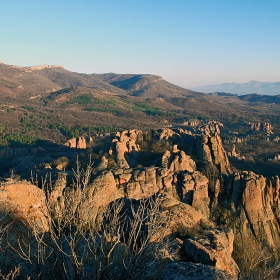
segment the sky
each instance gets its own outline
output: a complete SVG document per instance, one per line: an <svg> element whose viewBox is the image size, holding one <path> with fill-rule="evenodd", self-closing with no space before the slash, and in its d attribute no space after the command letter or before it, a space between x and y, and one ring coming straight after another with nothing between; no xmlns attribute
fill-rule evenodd
<svg viewBox="0 0 280 280"><path fill-rule="evenodd" d="M187 88L203 85L230 82L244 83L251 80L264 81L280 81L280 0L274 0L154 0L23 0L0 1L0 32L1 36L0 51L0 61L6 64L22 66L48 65L60 65L69 70L82 73L128 73L155 74L174 84Z"/></svg>

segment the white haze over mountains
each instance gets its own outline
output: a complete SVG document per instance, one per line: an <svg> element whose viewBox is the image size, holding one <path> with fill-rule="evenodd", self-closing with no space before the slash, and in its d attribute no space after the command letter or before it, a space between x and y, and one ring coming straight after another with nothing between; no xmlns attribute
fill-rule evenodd
<svg viewBox="0 0 280 280"><path fill-rule="evenodd" d="M250 81L246 83L225 83L221 84L209 85L195 87L189 88L192 90L208 93L217 92L222 92L241 95L255 93L262 95L280 95L280 82L266 82Z"/></svg>

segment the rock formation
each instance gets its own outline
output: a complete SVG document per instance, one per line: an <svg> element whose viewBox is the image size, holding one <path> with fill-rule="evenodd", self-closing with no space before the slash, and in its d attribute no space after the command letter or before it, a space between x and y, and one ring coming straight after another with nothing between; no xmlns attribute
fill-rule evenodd
<svg viewBox="0 0 280 280"><path fill-rule="evenodd" d="M196 165L194 161L192 160L190 156L186 155L184 151L178 151L174 157L174 158L170 164L169 169L172 171L185 171L194 172L196 169Z"/></svg>
<svg viewBox="0 0 280 280"><path fill-rule="evenodd" d="M171 171L185 171L194 172L196 169L196 165L195 161L191 159L191 157L187 155L184 151L179 150L177 145L175 145L174 144L172 154L170 151L166 150L161 159L161 166L170 170Z"/></svg>
<svg viewBox="0 0 280 280"><path fill-rule="evenodd" d="M78 138L73 138L68 140L64 145L70 148L82 149L86 149L87 148L87 144L86 139L85 137L76 137Z"/></svg>
<svg viewBox="0 0 280 280"><path fill-rule="evenodd" d="M209 211L209 207L210 199L208 193L208 180L204 175L197 171L193 173L183 172L181 174L182 190L182 201L192 206L196 209L201 211L201 212L205 217L209 217L210 213Z"/></svg>
<svg viewBox="0 0 280 280"><path fill-rule="evenodd" d="M221 270L226 272L233 277L237 277L239 270L238 266L232 258L234 235L232 230L210 229L206 231L204 237L193 237L185 239L182 249L184 255L190 260L197 263L201 263L214 266Z"/></svg>
<svg viewBox="0 0 280 280"><path fill-rule="evenodd" d="M223 124L219 122L213 121L208 122L207 124L203 125L198 128L202 133L203 134L209 136L213 135L214 134L220 134L220 126L223 126Z"/></svg>
<svg viewBox="0 0 280 280"><path fill-rule="evenodd" d="M234 157L240 160L245 160L245 157L240 155L240 154L236 152L236 147L234 143L233 146L232 151L228 153L229 157Z"/></svg>
<svg viewBox="0 0 280 280"><path fill-rule="evenodd" d="M159 136L159 140L163 139L167 140L175 134L175 133L172 129L168 128L163 128L165 129L162 129Z"/></svg>
<svg viewBox="0 0 280 280"><path fill-rule="evenodd" d="M262 122L264 123L248 123L248 126L249 124L251 130L254 131L261 131L265 132L269 134L273 134L272 128L273 130L273 128L271 124L267 122Z"/></svg>
<svg viewBox="0 0 280 280"><path fill-rule="evenodd" d="M215 136L206 136L208 135L198 136L196 139L196 147L197 151L200 161L211 166L213 165L217 166L221 174L223 174L227 175L231 173L231 170L229 161L226 153L223 147L221 137L217 134L213 135Z"/></svg>
<svg viewBox="0 0 280 280"><path fill-rule="evenodd" d="M133 130L120 132L106 136L109 144L103 149L104 154L94 170L90 182L81 181L81 188L68 187L64 171L62 171L50 193L46 197L43 191L25 182L2 183L0 190L0 212L6 224L12 219L19 220L26 228L40 232L48 231L48 214L57 221L61 218L60 213L70 213L87 229L99 225L103 218L103 213L108 205L118 200L137 204L141 199L150 198L157 195L161 196L160 215L169 219L170 230L157 233L169 238L175 234L178 239L176 244L182 249L182 259L171 262L167 267L181 267L187 277L186 267L199 274L198 270L209 271L222 279L236 279L239 270L232 257L233 243L246 240L265 245L277 252L280 248L279 236L280 232L279 220L280 214L280 189L279 176L275 176L269 180L260 175L247 171L232 174L228 157L223 147L221 138L218 132L218 123L209 124L200 134L192 134L182 129L174 129L166 128L143 135L141 131ZM145 137L160 151L155 151L155 159L160 155L153 165L138 164L144 152L140 149ZM86 139L81 137L69 140L68 146L79 149L87 146ZM32 157L15 158L19 168L26 168L28 162L34 161ZM175 274L165 272L164 280ZM238 156L234 146L230 156ZM46 198L48 201L48 210L46 206ZM51 172L58 172L53 168Z"/></svg>
<svg viewBox="0 0 280 280"><path fill-rule="evenodd" d="M275 182L269 184L265 178L252 172L245 171L239 174L234 174L228 184L226 190L227 194L231 196L232 206L236 216L235 222L238 229L239 229L236 234L240 234L244 238L255 238L260 242L264 243L271 247L280 248L279 236L280 230L278 222L278 215L276 215L276 209L280 207L278 206L279 200L279 181L276 176Z"/></svg>
<svg viewBox="0 0 280 280"><path fill-rule="evenodd" d="M276 160L276 161L280 161L280 154L277 154L273 157L275 158L271 158L267 160L269 161Z"/></svg>

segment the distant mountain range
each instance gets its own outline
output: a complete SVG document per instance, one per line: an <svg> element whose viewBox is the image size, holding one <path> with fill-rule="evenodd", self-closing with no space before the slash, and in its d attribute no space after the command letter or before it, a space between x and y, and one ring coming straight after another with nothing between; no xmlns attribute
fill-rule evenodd
<svg viewBox="0 0 280 280"><path fill-rule="evenodd" d="M242 95L256 93L262 95L279 95L280 93L280 82L266 82L250 81L246 83L225 83L212 85L208 85L196 87L191 88L191 89L196 91L208 93L217 92L221 92Z"/></svg>
<svg viewBox="0 0 280 280"><path fill-rule="evenodd" d="M52 66L48 65L28 67L21 67L0 63L0 90L1 94L7 94L13 97L20 96L29 98L39 93L42 97L52 92L67 88L85 87L93 89L101 93L113 95L126 95L140 97L159 97L163 98L170 97L185 97L196 94L200 96L205 95L172 84L166 81L161 77L155 75L143 74L117 74L113 73L99 74L85 74L72 72L67 70L60 66Z"/></svg>

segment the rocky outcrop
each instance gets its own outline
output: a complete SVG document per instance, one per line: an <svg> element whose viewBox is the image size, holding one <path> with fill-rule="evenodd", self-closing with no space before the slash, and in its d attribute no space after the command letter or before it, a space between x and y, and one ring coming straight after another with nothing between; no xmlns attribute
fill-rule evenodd
<svg viewBox="0 0 280 280"><path fill-rule="evenodd" d="M236 148L235 144L233 144L233 148L232 148L231 152L228 153L229 158L230 157L234 157L240 160L245 160L245 156L241 156L240 154L236 152Z"/></svg>
<svg viewBox="0 0 280 280"><path fill-rule="evenodd" d="M275 158L271 158L267 160L269 161L273 161L271 160L280 161L280 154L277 154L273 157Z"/></svg>
<svg viewBox="0 0 280 280"><path fill-rule="evenodd" d="M133 151L139 151L140 149L139 145L135 142L137 142L137 138L139 137L141 138L143 133L142 132L141 130L125 130L121 132L116 132L116 136L115 140L119 141L120 142L125 142L127 147L127 150L129 153Z"/></svg>
<svg viewBox="0 0 280 280"><path fill-rule="evenodd" d="M210 222L201 212L196 210L189 205L181 202L167 195L161 204L163 212L168 211L173 232L182 237L187 235L193 237L185 238L182 247L182 253L185 258L193 263L183 262L174 262L168 266L172 266L189 267L189 265L193 266L195 274L188 272L184 269L177 271L176 269L176 275L166 270L165 277L164 279L181 279L181 272L186 278L183 279L196 279L196 277L203 275L204 269L213 271L204 279L211 279L215 274L214 270L218 274L223 275L222 278L212 278L215 279L237 279L239 269L232 257L233 247L234 235L232 230L215 228L213 223ZM196 265L201 268L197 270L195 269ZM168 278L172 276L173 278Z"/></svg>
<svg viewBox="0 0 280 280"><path fill-rule="evenodd" d="M194 127L199 125L200 121L198 120L193 120L191 121L185 121L183 124L183 125L192 126Z"/></svg>
<svg viewBox="0 0 280 280"><path fill-rule="evenodd" d="M183 172L180 174L181 178L180 179L182 186L182 201L190 205L201 212L205 217L209 217L210 213L209 208L210 200L208 192L208 179L202 174L201 173L197 171L193 173Z"/></svg>
<svg viewBox="0 0 280 280"><path fill-rule="evenodd" d="M73 138L68 140L64 145L70 148L82 149L86 149L87 147L87 142L85 137L76 137L78 138Z"/></svg>
<svg viewBox="0 0 280 280"><path fill-rule="evenodd" d="M229 139L225 139L224 142L225 143L242 143L246 142L246 138L236 137L238 136L233 136L233 137Z"/></svg>
<svg viewBox="0 0 280 280"><path fill-rule="evenodd" d="M158 232L169 238L174 235L181 240L184 261L175 261L167 267L181 267L185 277L192 277L185 269L187 267L196 274L205 276L204 271L208 271L214 275L222 275L230 279L236 277L238 269L231 256L232 250L233 232L236 236L236 244L241 240L250 244L251 240L270 246L276 253L280 248L279 234L280 206L280 188L279 175L269 180L252 172L246 171L232 174L227 154L224 149L215 124L212 128L206 129L199 135L193 135L183 129L164 129L147 135L135 130L120 132L115 135L110 134L101 161L94 170L94 176L89 183L85 183L82 188L66 187L67 182L62 172L48 196L48 209L46 208L44 192L25 182L17 182L1 183L0 195L1 222L8 225L12 219L15 226L20 225L20 233L16 227L10 228L13 236L18 237L21 232L35 231L40 232L48 231L48 215L52 213L57 222L60 212L71 213L86 229L99 223L103 217L104 209L116 199L137 204L139 200L160 194L163 198L160 205L161 214L169 218L170 231ZM159 151L155 150L151 162L157 160L149 167L139 160L149 150L145 153L140 146L146 138L153 147L159 147ZM14 155L14 160L17 171L29 169L32 162L39 166L36 156L21 157ZM81 136L79 146L76 138L69 144L74 148L83 147L86 142ZM54 159L45 157L43 163L52 162L52 172L59 172L54 167ZM205 166L218 172L210 178ZM234 147L230 156L239 156ZM198 167L205 175L197 171L196 162ZM224 229L230 226L234 231ZM223 229L216 227L223 224ZM197 263L189 264L190 260ZM63 149L70 154L69 149ZM176 271L177 277L181 272Z"/></svg>
<svg viewBox="0 0 280 280"><path fill-rule="evenodd" d="M122 189L119 190L113 174L110 170L97 176L94 180L83 192L79 191L74 192L75 200L72 205L73 209L72 213L73 212L78 211L78 216L80 217L81 223L86 224L92 224L94 225L97 221L98 217L97 217L99 209L106 206L111 202L119 198L124 197L124 193Z"/></svg>
<svg viewBox="0 0 280 280"><path fill-rule="evenodd" d="M181 201L190 205L195 209L201 212L205 217L209 217L209 206L210 200L208 194L208 180L204 175L197 171L191 173L187 171L182 172L156 167L150 167L148 168L131 169L129 168L121 168L105 171L99 174L86 188L84 200L81 204L83 209L83 214L80 215L85 218L90 217L93 221L97 217L98 209L107 205L116 199L124 197L130 199L141 199L150 197L161 191L163 191L173 197L178 201ZM88 212L90 208L91 213Z"/></svg>
<svg viewBox="0 0 280 280"><path fill-rule="evenodd" d="M186 170L193 173L196 169L196 165L194 159L199 161L201 165L206 165L215 166L223 174L229 175L231 172L230 166L227 155L223 147L221 137L218 135L220 123L214 122L206 125L199 135L193 135L188 131L181 129L174 129L166 128L150 132L146 134L139 130L126 130L121 132L117 132L112 140L112 135L108 136L112 144L109 150L104 155L111 163L113 158L115 165L119 168L126 168L135 167L138 162L137 162L141 144L145 141L144 138L151 139L152 143L159 141L159 149L164 142L160 140L170 141L174 144L173 151L168 151L164 153L161 162L161 167L168 168L174 171L182 171ZM64 145L74 148L85 148L87 145L86 140L82 137L71 139ZM110 163L108 163L107 168L109 167ZM112 156L112 160L108 158ZM107 164L103 164L104 168Z"/></svg>
<svg viewBox="0 0 280 280"><path fill-rule="evenodd" d="M172 153L168 150L166 150L163 155L161 159L161 166L164 168L168 169L170 164L171 154Z"/></svg>
<svg viewBox="0 0 280 280"><path fill-rule="evenodd" d="M197 263L214 266L223 271L224 271L233 277L237 277L239 270L237 265L231 256L233 251L233 247L234 235L232 230L211 229L206 231L204 237L193 237L185 239L182 249L183 254L191 261Z"/></svg>
<svg viewBox="0 0 280 280"><path fill-rule="evenodd" d="M192 160L190 156L186 155L184 151L178 151L175 155L173 160L171 162L169 168L172 171L185 171L194 172L196 169L196 165L194 161Z"/></svg>
<svg viewBox="0 0 280 280"><path fill-rule="evenodd" d="M279 181L276 176L272 183L267 182L266 178L251 172L243 171L245 172L234 174L231 178L226 190L231 197L232 204L232 208L236 216L235 222L238 229L237 234L244 238L256 238L259 242L264 243L273 248L280 248L280 242L278 237L280 232L279 222L278 224L279 215L277 213L277 209L279 209Z"/></svg>
<svg viewBox="0 0 280 280"><path fill-rule="evenodd" d="M107 169L109 160L105 157L107 156L102 156L101 161L98 166L97 165L96 171L101 171L105 169Z"/></svg>
<svg viewBox="0 0 280 280"><path fill-rule="evenodd" d="M196 147L197 151L200 161L211 166L213 165L217 166L217 167L221 174L223 174L227 175L231 173L231 170L229 161L226 153L223 147L221 137L217 134L213 135L215 136L206 136L208 135L198 136L196 139Z"/></svg>
<svg viewBox="0 0 280 280"><path fill-rule="evenodd" d="M174 145L172 153L170 151L166 150L162 157L161 162L161 166L170 170L171 171L178 171L176 172L183 171L194 172L196 169L196 165L195 161L191 159L191 157L187 155L184 151L179 150L177 145Z"/></svg>
<svg viewBox="0 0 280 280"><path fill-rule="evenodd" d="M87 147L86 141L85 137L78 137L77 140L76 148L79 149L86 149Z"/></svg>
<svg viewBox="0 0 280 280"><path fill-rule="evenodd" d="M198 263L186 262L172 262L167 265L164 271L164 275L159 279L164 280L200 280L204 279L211 280L230 280L237 279L236 277L232 277L232 276L223 271L222 271L216 267Z"/></svg>
<svg viewBox="0 0 280 280"><path fill-rule="evenodd" d="M0 216L1 224L4 225L11 223L19 223L23 225L27 228L38 233L46 231L49 229L48 224L47 211L44 192L40 189L28 182L20 182L9 180L9 181L0 185Z"/></svg>
<svg viewBox="0 0 280 280"><path fill-rule="evenodd" d="M172 137L175 133L172 129L168 128L165 128L160 131L159 140L163 139L167 140Z"/></svg>
<svg viewBox="0 0 280 280"><path fill-rule="evenodd" d="M125 158L125 153L129 151L128 150L127 143L124 141L120 141L116 142L115 151L116 149L116 162L119 168L129 168L129 166Z"/></svg>
<svg viewBox="0 0 280 280"><path fill-rule="evenodd" d="M210 135L216 134L220 134L220 125L222 128L223 124L220 122L215 121L211 121L206 124L199 127L198 130L202 132L203 135L212 136Z"/></svg>
<svg viewBox="0 0 280 280"><path fill-rule="evenodd" d="M248 126L249 124L251 130L254 131L261 131L265 132L269 134L273 134L272 128L273 130L273 128L271 124L267 122L262 122L264 123L248 123Z"/></svg>
<svg viewBox="0 0 280 280"><path fill-rule="evenodd" d="M198 210L191 206L185 203L179 201L175 198L170 195L165 193L161 202L161 210L163 214L167 215L170 222L169 227L171 230L171 232L182 239L184 239L188 236L192 236L198 234L202 234L207 227L209 229L214 227L214 224ZM170 234L168 231L166 235Z"/></svg>
<svg viewBox="0 0 280 280"><path fill-rule="evenodd" d="M126 131L118 132L117 131L116 136L112 141L113 145L114 144L112 148L110 148L111 154L115 154L115 159L116 163L119 168L127 168L134 167L137 163L133 158L134 154L140 150L140 146L136 143L138 138L142 138L142 131L138 130L124 130Z"/></svg>
<svg viewBox="0 0 280 280"><path fill-rule="evenodd" d="M71 138L73 139L69 139L64 145L70 148L77 148L77 139L75 138Z"/></svg>
<svg viewBox="0 0 280 280"><path fill-rule="evenodd" d="M40 237L48 235L51 223L49 219L48 213L46 205L44 192L40 189L28 182L24 181L10 181L1 184L0 189L0 245L1 251L0 256L1 278L6 279L3 275L7 275L17 267L19 270L19 278L25 278L29 277L34 279L38 276L38 272L41 267L42 271L51 271L52 266L46 264L51 260L53 261L53 255L46 258L44 267L38 264L39 256L44 259L44 251L49 255L49 250L44 248L40 242Z"/></svg>

